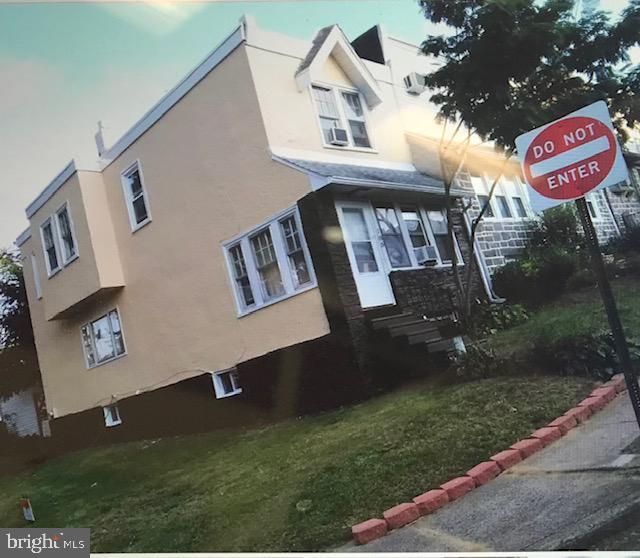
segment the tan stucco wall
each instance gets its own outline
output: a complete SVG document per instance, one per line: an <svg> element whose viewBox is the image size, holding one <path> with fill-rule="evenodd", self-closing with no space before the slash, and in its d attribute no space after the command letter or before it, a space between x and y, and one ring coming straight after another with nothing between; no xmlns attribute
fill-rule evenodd
<svg viewBox="0 0 640 558"><path fill-rule="evenodd" d="M122 285L122 274L117 253L109 212L105 205L105 191L100 173L79 171L73 174L55 193L30 219L31 241L31 248L37 259L41 277L45 320L53 319L61 312L69 308L102 288ZM50 277L47 276L40 231L41 225L67 202L73 225L79 257L71 261L59 271ZM62 266L62 258L60 253L60 262Z"/></svg>
<svg viewBox="0 0 640 558"><path fill-rule="evenodd" d="M310 190L306 176L271 160L244 47L239 47L103 172L106 194L126 286L106 296L78 317L44 322L35 302L34 323L49 410L59 416L108 403L112 395L120 398L173 383L208 370L221 370L276 349L325 335L329 329L318 288L239 318L220 243L255 226L295 202ZM120 312L128 355L90 370L85 369L80 337L80 325L117 306ZM132 234L119 175L135 160L140 159L153 221ZM80 232L80 261L85 255ZM65 269L57 280L67 281Z"/></svg>

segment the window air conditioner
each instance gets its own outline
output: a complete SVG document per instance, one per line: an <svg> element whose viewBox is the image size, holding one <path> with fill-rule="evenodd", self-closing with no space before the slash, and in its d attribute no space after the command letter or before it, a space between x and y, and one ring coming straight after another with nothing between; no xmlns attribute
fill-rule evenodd
<svg viewBox="0 0 640 558"><path fill-rule="evenodd" d="M418 95L422 93L426 90L426 76L418 73L411 73L404 78L405 85L408 92L413 94Z"/></svg>
<svg viewBox="0 0 640 558"><path fill-rule="evenodd" d="M345 129L337 128L333 128L329 130L330 134L330 143L333 145L345 146L348 145L348 137L347 133Z"/></svg>
<svg viewBox="0 0 640 558"><path fill-rule="evenodd" d="M414 253L419 264L425 266L432 266L437 264L437 255L436 250L434 246L423 246L418 248L414 248Z"/></svg>

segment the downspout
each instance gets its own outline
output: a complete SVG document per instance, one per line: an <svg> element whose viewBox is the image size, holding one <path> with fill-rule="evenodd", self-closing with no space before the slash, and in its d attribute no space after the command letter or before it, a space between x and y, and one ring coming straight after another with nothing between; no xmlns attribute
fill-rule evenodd
<svg viewBox="0 0 640 558"><path fill-rule="evenodd" d="M491 303L503 303L507 300L496 295L493 289L490 273L480 247L478 239L474 238L474 250L476 261L478 267L485 291ZM472 226L470 218L467 212L463 212L464 220L467 230L468 237L471 238Z"/></svg>
<svg viewBox="0 0 640 558"><path fill-rule="evenodd" d="M603 191L607 207L614 225L615 231L616 229L617 236L621 237L621 232L614 214L613 209L610 202L608 188L604 188Z"/></svg>

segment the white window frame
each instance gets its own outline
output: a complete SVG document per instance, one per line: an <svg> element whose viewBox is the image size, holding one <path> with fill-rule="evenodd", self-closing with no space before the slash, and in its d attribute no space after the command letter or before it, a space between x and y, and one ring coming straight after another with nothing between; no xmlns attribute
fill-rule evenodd
<svg viewBox="0 0 640 558"><path fill-rule="evenodd" d="M238 372L236 368L232 368L212 373L212 378L215 394L217 399L221 399L234 396L242 393L242 389L239 384ZM229 373L230 381L233 387L233 390L229 392L225 392L224 385L220 378L221 376Z"/></svg>
<svg viewBox="0 0 640 558"><path fill-rule="evenodd" d="M533 213L525 187L519 177L515 176L506 177L502 176L498 182L489 203L493 213L493 217L490 217L485 214L483 220L492 222L501 221L523 221L532 219ZM472 178L481 179L481 185L476 184L472 181L475 195L481 209L482 203L478 197L480 195L489 197L490 188L494 180L488 173L481 173L481 175L472 175ZM498 200L498 196L504 196L512 217L504 217L502 207ZM520 198L524 206L525 212L525 216L520 216L513 198L516 197ZM509 190L506 185L507 180L513 185L514 192Z"/></svg>
<svg viewBox="0 0 640 558"><path fill-rule="evenodd" d="M375 212L376 207L394 207L405 246L410 256L411 266L405 267L392 267L385 246L382 244L382 255L388 267L392 271L420 269L426 267L419 264L415 256L408 229L402 217L402 208L406 209L410 208L416 211L421 221L422 226L430 246L434 246L437 256L437 264L430 268L447 268L452 267L452 262L444 262L436 243L431 223L428 217L428 210L440 210L445 212L445 208L434 207L429 207L418 204L409 203L405 204L381 202L377 203L370 201L369 203L376 229L376 234L382 243L384 243ZM457 237L454 230L454 248L458 262L457 266L464 266L464 262Z"/></svg>
<svg viewBox="0 0 640 558"><path fill-rule="evenodd" d="M318 81L315 81L309 85L309 93L315 114L316 118L316 122L321 139L324 148L331 149L353 151L359 151L377 153L371 132L370 120L366 100L357 88L336 85ZM337 109L341 128L346 130L349 143L347 146L341 146L328 144L325 139L320 117L313 89L315 87L327 89L332 93L335 105ZM363 147L355 146L343 103L345 102L341 95L343 91L349 93L354 93L358 95L363 111L363 118L370 145L370 147Z"/></svg>
<svg viewBox="0 0 640 558"><path fill-rule="evenodd" d="M125 204L127 208L128 215L132 233L134 233L148 224L152 221L152 217L151 212L148 193L146 187L141 163L139 158L123 170L120 175ZM133 199L130 186L128 182L128 176L137 170L140 179L142 196L144 200L147 215L146 219L136 224L134 205L133 207Z"/></svg>
<svg viewBox="0 0 640 558"><path fill-rule="evenodd" d="M106 427L113 427L122 424L122 419L117 405L118 404L114 403L103 407L103 413ZM115 411L115 419L113 416L113 411Z"/></svg>
<svg viewBox="0 0 640 558"><path fill-rule="evenodd" d="M34 253L31 253L30 256L31 265L32 269L32 273L34 278L34 288L37 300L43 297L42 287L37 259Z"/></svg>
<svg viewBox="0 0 640 558"><path fill-rule="evenodd" d="M597 197L598 191L588 193L585 197L585 201L589 210L589 214L592 220L597 222L602 220L602 215L599 208L598 203ZM590 208L594 209L593 210L593 214L592 216Z"/></svg>
<svg viewBox="0 0 640 558"><path fill-rule="evenodd" d="M58 244L58 235L56 230L57 226L56 221L51 214L41 225L40 228L41 241L46 270L48 278L52 277L62 269L62 261L60 253L60 248ZM51 236L57 261L57 267L52 269L49 257L46 247L44 230L47 226L48 224L51 229Z"/></svg>
<svg viewBox="0 0 640 558"><path fill-rule="evenodd" d="M74 223L71 213L70 203L66 200L55 212L55 217L57 234L59 251L62 262L62 266L65 267L75 260L79 257L79 252ZM60 225L60 214L64 211L66 211L69 222L70 231L75 253L66 259L65 255L64 242L62 235L62 229Z"/></svg>
<svg viewBox="0 0 640 558"><path fill-rule="evenodd" d="M82 351L84 356L86 369L91 370L107 364L123 357L128 354L123 324L119 307L115 307L101 314L87 322L83 323L80 327L80 338ZM95 322L109 316L114 311L117 313L124 351L108 359L98 362L92 325ZM85 349L84 341L82 331L88 325L91 338L92 348L95 357L95 362L92 366L89 362L88 355Z"/></svg>
<svg viewBox="0 0 640 558"><path fill-rule="evenodd" d="M237 310L238 317L244 316L260 309L297 295L317 287L316 276L297 207L291 207L248 231L229 240L224 242L222 246L227 267L228 277L231 283ZM268 299L265 298L261 287L261 283L251 244L251 238L265 229L269 229L275 252L277 261L285 291L283 295ZM310 279L309 283L296 287L293 278L289 263L285 241L280 222L293 216L299 233L303 251L309 274ZM246 307L236 281L230 251L236 244L240 246L243 255L248 277L254 300L254 304Z"/></svg>

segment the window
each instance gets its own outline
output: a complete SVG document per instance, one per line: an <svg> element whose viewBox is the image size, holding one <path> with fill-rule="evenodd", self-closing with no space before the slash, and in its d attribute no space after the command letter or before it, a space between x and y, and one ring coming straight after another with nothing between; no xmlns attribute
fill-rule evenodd
<svg viewBox="0 0 640 558"><path fill-rule="evenodd" d="M364 109L359 92L314 85L312 91L317 110L325 145L331 145L331 129L338 128L346 130L348 137L348 146L369 149L371 145L367 129Z"/></svg>
<svg viewBox="0 0 640 558"><path fill-rule="evenodd" d="M149 210L147 195L139 162L136 162L123 173L121 178L132 231L135 231L151 221L151 216Z"/></svg>
<svg viewBox="0 0 640 558"><path fill-rule="evenodd" d="M368 136L366 126L363 109L359 95L356 93L343 91L342 96L344 101L345 113L351 134L352 141L355 146L369 148L371 147Z"/></svg>
<svg viewBox="0 0 640 558"><path fill-rule="evenodd" d="M507 200L506 196L502 195L497 195L496 199L500 208L500 211L503 218L512 218L512 213Z"/></svg>
<svg viewBox="0 0 640 558"><path fill-rule="evenodd" d="M301 227L297 211L289 210L258 229L233 240L224 247L238 307L241 315L315 286L315 279L308 250Z"/></svg>
<svg viewBox="0 0 640 558"><path fill-rule="evenodd" d="M521 197L515 195L512 199L516 210L517 216L521 218L526 218L527 216L527 212L523 201Z"/></svg>
<svg viewBox="0 0 640 558"><path fill-rule="evenodd" d="M105 423L105 427L111 427L119 425L122 423L118 408L116 404L114 404L103 407L103 411Z"/></svg>
<svg viewBox="0 0 640 558"><path fill-rule="evenodd" d="M280 270L278 263L274 245L273 244L270 230L266 229L251 238L251 243L256 265L260 279L263 297L267 301L283 295L285 291Z"/></svg>
<svg viewBox="0 0 640 558"><path fill-rule="evenodd" d="M331 128L340 128L340 118L335 101L334 95L331 89L314 86L313 91L325 143L329 144L331 141L330 132Z"/></svg>
<svg viewBox="0 0 640 558"><path fill-rule="evenodd" d="M490 218L495 217L491 203L489 203L489 197L485 195L477 195L478 200L480 205L480 209L486 205L487 205L484 215L485 217Z"/></svg>
<svg viewBox="0 0 640 558"><path fill-rule="evenodd" d="M237 289L244 307L249 307L255 304L255 300L253 296L245 262L240 244L237 244L229 249L229 254Z"/></svg>
<svg viewBox="0 0 640 558"><path fill-rule="evenodd" d="M107 314L81 327L81 335L87 368L92 368L99 365L124 355L126 351L121 326L119 315L117 310L112 310Z"/></svg>
<svg viewBox="0 0 640 558"><path fill-rule="evenodd" d="M401 214L404 223L408 231L408 233L415 257L419 263L423 258L422 253L425 247L431 245L426 234L420 217L417 211L415 210L404 209Z"/></svg>
<svg viewBox="0 0 640 558"><path fill-rule="evenodd" d="M54 230L54 222L52 218L48 218L41 228L42 241L45 255L45 260L48 276L51 276L60 269L59 255L59 251L56 236Z"/></svg>
<svg viewBox="0 0 640 558"><path fill-rule="evenodd" d="M384 245L386 251L392 268L410 267L411 263L403 237L396 213L394 207L379 207L374 209Z"/></svg>
<svg viewBox="0 0 640 558"><path fill-rule="evenodd" d="M448 227L445 209L438 209L436 210L427 210L427 215L439 254L442 263L451 263L452 259L452 254L448 234Z"/></svg>
<svg viewBox="0 0 640 558"><path fill-rule="evenodd" d="M233 369L230 370L219 372L213 374L213 381L215 393L218 399L231 396L236 395L242 392L242 390L239 386L239 380L237 370Z"/></svg>
<svg viewBox="0 0 640 558"><path fill-rule="evenodd" d="M311 282L311 278L299 231L294 216L290 216L280 222L280 224L285 243L289 265L295 287L299 287L307 284Z"/></svg>
<svg viewBox="0 0 640 558"><path fill-rule="evenodd" d="M30 259L32 268L32 272L34 280L34 284L36 296L38 299L42 298L42 291L39 270L36 257L34 253L30 254Z"/></svg>
<svg viewBox="0 0 640 558"><path fill-rule="evenodd" d="M57 211L56 216L60 241L62 259L64 264L67 264L77 256L77 250L74 232L68 205L66 202L65 205Z"/></svg>
<svg viewBox="0 0 640 558"><path fill-rule="evenodd" d="M588 194L585 199L591 218L596 220L600 218L600 216L598 208L597 199L595 194Z"/></svg>

